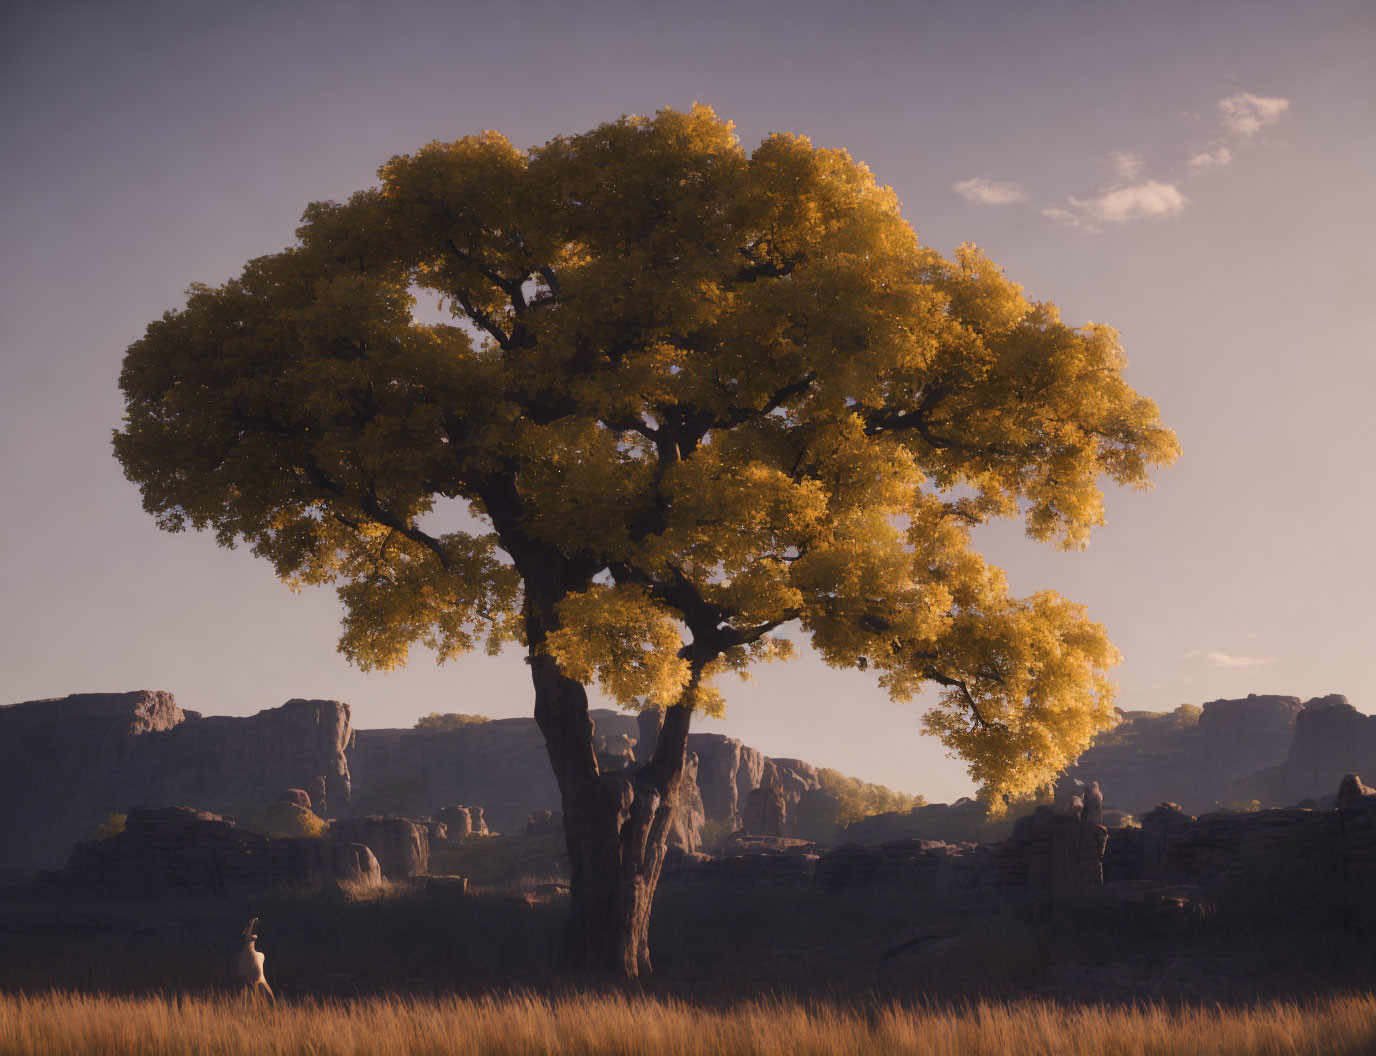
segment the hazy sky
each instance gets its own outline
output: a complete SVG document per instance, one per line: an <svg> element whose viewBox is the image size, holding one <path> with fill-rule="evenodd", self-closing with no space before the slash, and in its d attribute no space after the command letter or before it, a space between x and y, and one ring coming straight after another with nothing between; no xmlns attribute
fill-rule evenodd
<svg viewBox="0 0 1376 1056"><path fill-rule="evenodd" d="M1152 493L1110 495L1109 521L1084 553L1060 554L1000 525L981 536L1020 593L1050 587L1089 605L1123 652L1120 706L1153 710L1251 692L1346 694L1363 711L1376 707L1371 400L1376 373L1376 3L1350 3L922 3L202 3L10 3L0 17L0 703L84 691L170 689L185 708L243 715L299 695L348 700L359 726L407 725L432 709L509 716L531 712L528 670L515 652L437 667L422 653L403 672L361 675L335 654L339 608L328 589L293 595L247 552L219 550L211 537L159 533L110 453L123 408L116 381L125 348L194 281L223 282L249 259L284 247L306 203L366 187L389 156L492 127L527 146L620 116L703 101L734 121L746 146L779 129L848 149L895 189L921 238L944 252L971 240L1070 321L1104 321L1122 330L1133 385L1156 399L1185 452ZM777 756L797 756L939 800L970 791L963 767L918 733L919 707L891 705L863 673L836 673L806 658L760 670L757 686L726 685L732 707L719 728Z"/></svg>

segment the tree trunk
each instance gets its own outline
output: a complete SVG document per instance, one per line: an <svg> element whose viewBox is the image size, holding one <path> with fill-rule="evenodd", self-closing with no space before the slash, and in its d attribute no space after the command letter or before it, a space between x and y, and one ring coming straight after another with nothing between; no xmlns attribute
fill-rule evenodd
<svg viewBox="0 0 1376 1056"><path fill-rule="evenodd" d="M530 660L535 687L536 714L561 790L566 843L571 865L571 896L564 958L572 970L631 981L651 970L648 942L650 914L683 776L691 708L688 702L669 707L653 756L642 766L601 774L593 746L593 726L583 685L562 675L552 659L533 651Z"/></svg>

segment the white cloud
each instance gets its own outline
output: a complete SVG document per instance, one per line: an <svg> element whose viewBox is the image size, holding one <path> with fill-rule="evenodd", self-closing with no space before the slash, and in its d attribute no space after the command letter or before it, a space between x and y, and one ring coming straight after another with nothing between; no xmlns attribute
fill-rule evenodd
<svg viewBox="0 0 1376 1056"><path fill-rule="evenodd" d="M1192 174L1229 165L1233 159L1232 151L1227 145L1218 144L1206 148L1193 156L1188 160L1187 164Z"/></svg>
<svg viewBox="0 0 1376 1056"><path fill-rule="evenodd" d="M1130 152L1112 152L1108 156L1118 179L1122 181L1130 181L1134 179L1141 173L1144 163L1143 158L1138 154Z"/></svg>
<svg viewBox="0 0 1376 1056"><path fill-rule="evenodd" d="M1264 97L1245 92L1234 94L1219 101L1218 106L1221 123L1225 130L1234 135L1243 138L1250 137L1264 127L1274 124L1290 106L1289 100L1281 97Z"/></svg>
<svg viewBox="0 0 1376 1056"><path fill-rule="evenodd" d="M1244 668L1267 665L1274 662L1274 657L1261 658L1241 656L1233 656L1220 652L1203 653L1203 659L1214 667Z"/></svg>
<svg viewBox="0 0 1376 1056"><path fill-rule="evenodd" d="M1015 183L1004 181L997 181L984 178L972 178L952 183L952 190L959 194L969 202L984 205L994 205L1018 203L1026 200L1026 193L1022 187Z"/></svg>
<svg viewBox="0 0 1376 1056"><path fill-rule="evenodd" d="M1067 200L1072 209L1053 208L1043 209L1043 216L1079 226L1088 231L1098 232L1106 224L1116 224L1143 218L1163 219L1178 215L1189 203L1177 184L1153 180L1146 180L1136 184L1112 185L1104 189L1096 196L1083 199L1071 196Z"/></svg>

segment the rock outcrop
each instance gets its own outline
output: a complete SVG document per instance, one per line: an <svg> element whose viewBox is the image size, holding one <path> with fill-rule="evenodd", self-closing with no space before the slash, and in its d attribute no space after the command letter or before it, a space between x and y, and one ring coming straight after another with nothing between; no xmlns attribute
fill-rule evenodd
<svg viewBox="0 0 1376 1056"><path fill-rule="evenodd" d="M740 828L747 795L760 784L766 759L762 753L736 739L715 733L689 734L688 750L698 757L698 784L706 818L721 822L731 829Z"/></svg>
<svg viewBox="0 0 1376 1056"><path fill-rule="evenodd" d="M271 802L284 788L311 789L316 811L347 807L351 783L344 749L350 734L350 708L341 702L299 699L248 717L207 717L179 708L168 692L140 692L80 695L0 706L0 868L13 871L61 866L76 840L113 813L125 813L134 806L190 803L201 809L224 811Z"/></svg>
<svg viewBox="0 0 1376 1056"><path fill-rule="evenodd" d="M42 876L41 888L127 897L154 897L172 895L207 895L230 896L260 892L319 888L336 876L336 858L328 841L311 839L273 839L238 829L232 819L184 807L136 808L129 811L123 832L110 838L77 843L62 871ZM354 867L354 876L364 871L362 861Z"/></svg>
<svg viewBox="0 0 1376 1056"><path fill-rule="evenodd" d="M360 844L337 842L332 844L332 859L334 879L342 882L377 886L383 878L379 862L370 847Z"/></svg>
<svg viewBox="0 0 1376 1056"><path fill-rule="evenodd" d="M1104 826L1083 819L1076 814L1059 812L1042 806L1035 812L1018 820L1011 836L1000 844L994 856L995 886L1006 895L1044 893L1054 897L1063 897L1086 893L1103 885L1105 852L1109 832Z"/></svg>
<svg viewBox="0 0 1376 1056"><path fill-rule="evenodd" d="M441 808L435 815L435 819L445 825L447 839L457 841L468 835L487 835L489 830L485 820L483 807L476 807L453 806Z"/></svg>
<svg viewBox="0 0 1376 1056"><path fill-rule="evenodd" d="M742 815L742 827L746 834L753 836L784 837L788 831L788 801L778 769L771 761L765 761L759 785L748 793Z"/></svg>
<svg viewBox="0 0 1376 1056"><path fill-rule="evenodd" d="M375 856L383 878L396 879L425 874L428 870L430 850L430 830L425 823L395 817L363 816L336 821L331 827L331 839L338 844L367 846Z"/></svg>

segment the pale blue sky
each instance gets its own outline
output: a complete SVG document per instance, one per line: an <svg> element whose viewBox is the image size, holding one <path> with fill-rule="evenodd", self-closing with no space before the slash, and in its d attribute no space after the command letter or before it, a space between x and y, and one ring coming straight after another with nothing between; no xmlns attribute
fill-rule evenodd
<svg viewBox="0 0 1376 1056"><path fill-rule="evenodd" d="M250 258L285 246L305 203L357 190L390 155L492 127L527 145L621 115L704 101L735 122L747 146L778 129L848 149L896 189L922 239L944 251L971 240L1072 321L1104 321L1122 329L1133 384L1158 400L1185 453L1152 494L1111 495L1108 522L1084 554L1058 554L1001 525L983 536L1019 591L1051 587L1088 604L1124 652L1121 706L1158 709L1251 692L1346 693L1362 711L1376 708L1373 598L1372 395L1376 374L1376 122L1376 6L1369 3L812 3L659 4L169 3L8 3L0 27L0 653L0 703L88 690L170 689L187 708L241 715L297 695L347 699L360 726L405 725L430 710L528 714L527 669L514 654L363 676L335 654L338 609L329 591L292 595L247 553L218 550L210 537L160 534L109 453L122 408L116 381L124 348L193 281L222 282ZM889 705L867 677L804 660L761 671L759 685L736 689L722 729L776 755L801 757L941 800L969 791L963 768L917 732L920 708Z"/></svg>

